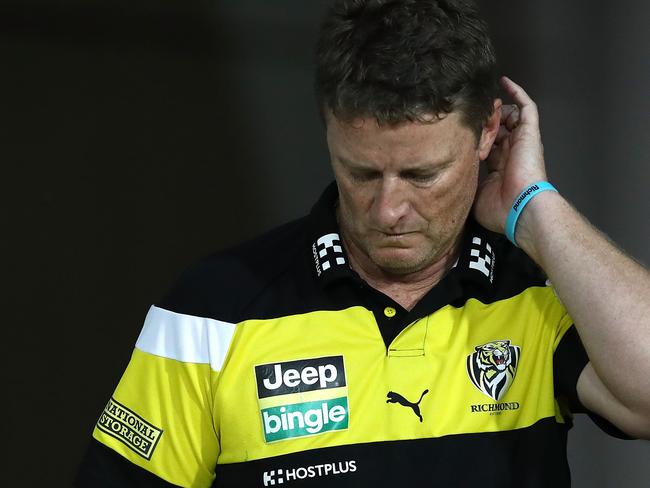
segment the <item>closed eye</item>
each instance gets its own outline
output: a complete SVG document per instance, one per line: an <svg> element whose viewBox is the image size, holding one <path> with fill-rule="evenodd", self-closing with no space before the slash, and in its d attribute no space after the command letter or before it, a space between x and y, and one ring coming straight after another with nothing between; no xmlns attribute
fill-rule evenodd
<svg viewBox="0 0 650 488"><path fill-rule="evenodd" d="M433 184L437 179L440 175L440 171L422 172L405 171L400 173L400 177L405 180L410 182L416 186L427 187Z"/></svg>
<svg viewBox="0 0 650 488"><path fill-rule="evenodd" d="M435 179L438 174L437 172L429 173L420 173L404 172L401 174L402 178L410 180L415 182L422 183L426 183L431 181Z"/></svg>
<svg viewBox="0 0 650 488"><path fill-rule="evenodd" d="M417 184L426 184L434 182L452 163L448 161L447 163L435 165L434 167L415 169L402 171L399 175L403 178L411 181Z"/></svg>
<svg viewBox="0 0 650 488"><path fill-rule="evenodd" d="M382 177L381 173L377 171L367 170L353 170L349 172L352 178L352 179L358 182L362 182L371 181Z"/></svg>

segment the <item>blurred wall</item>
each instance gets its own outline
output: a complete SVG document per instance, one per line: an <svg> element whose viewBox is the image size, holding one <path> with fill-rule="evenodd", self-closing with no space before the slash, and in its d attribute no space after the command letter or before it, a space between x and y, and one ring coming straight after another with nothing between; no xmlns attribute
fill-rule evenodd
<svg viewBox="0 0 650 488"><path fill-rule="evenodd" d="M16 486L68 486L97 417L125 367L149 304L159 297L188 262L305 213L331 177L325 143L311 94L311 56L316 27L326 0L139 1L113 0L2 0L0 14L2 195L4 332L4 363L6 438L13 451L5 480ZM490 21L503 71L525 86L539 104L549 175L562 192L595 223L635 257L650 263L648 132L648 4L639 0L602 4L584 1L517 2L481 2ZM569 452L575 487L646 487L650 478L650 447L645 441L624 442L606 437L579 415L570 440ZM612 358L612 367L630 367L623 358Z"/></svg>

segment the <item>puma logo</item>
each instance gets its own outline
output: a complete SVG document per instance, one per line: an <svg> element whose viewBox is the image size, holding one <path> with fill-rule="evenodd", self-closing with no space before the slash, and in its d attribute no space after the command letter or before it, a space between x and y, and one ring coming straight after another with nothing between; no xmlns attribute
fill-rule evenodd
<svg viewBox="0 0 650 488"><path fill-rule="evenodd" d="M406 400L403 396L398 393L391 391L387 392L387 398L386 403L398 403L403 406L411 408L422 423L423 419L420 410L419 405L423 397L430 391L426 388L421 395L417 403L413 403Z"/></svg>

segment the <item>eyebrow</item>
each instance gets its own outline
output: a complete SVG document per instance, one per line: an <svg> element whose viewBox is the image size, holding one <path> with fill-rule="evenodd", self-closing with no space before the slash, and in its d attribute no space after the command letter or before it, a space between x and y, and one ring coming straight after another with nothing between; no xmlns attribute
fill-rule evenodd
<svg viewBox="0 0 650 488"><path fill-rule="evenodd" d="M402 169L400 172L418 172L437 171L445 168L451 165L454 161L453 157L449 157L435 162L426 162ZM337 154L336 158L345 165L353 169L375 171L376 169L367 163L351 161L344 157Z"/></svg>
<svg viewBox="0 0 650 488"><path fill-rule="evenodd" d="M443 162L437 163L427 163L422 166L418 166L411 168L406 168L399 172L405 174L419 174L436 173L450 167L454 160L448 160Z"/></svg>
<svg viewBox="0 0 650 488"><path fill-rule="evenodd" d="M341 163L351 169L360 170L366 170L370 171L374 169L370 164L350 161L346 158L342 156L335 156Z"/></svg>

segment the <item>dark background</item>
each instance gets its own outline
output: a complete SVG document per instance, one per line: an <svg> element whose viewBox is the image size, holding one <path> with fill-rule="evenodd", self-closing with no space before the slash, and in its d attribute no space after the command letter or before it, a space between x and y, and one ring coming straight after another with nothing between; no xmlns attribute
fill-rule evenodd
<svg viewBox="0 0 650 488"><path fill-rule="evenodd" d="M148 306L161 295L184 267L205 255L305 213L331 177L323 133L311 95L311 50L324 0L155 1L151 0L3 0L0 4L0 128L2 177L3 333L3 438L11 453L1 476L3 486L68 486L100 412L126 366ZM548 170L552 181L582 212L638 260L650 262L648 137L649 125L648 2L625 0L617 2L484 0L483 4L491 25L502 71L524 85L540 106ZM642 487L650 481L650 442L609 439L579 415L569 445L575 487ZM631 368L624 358L612 357L612 368Z"/></svg>

